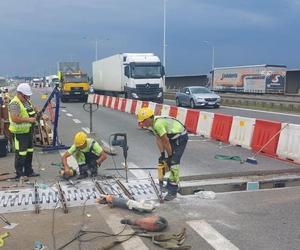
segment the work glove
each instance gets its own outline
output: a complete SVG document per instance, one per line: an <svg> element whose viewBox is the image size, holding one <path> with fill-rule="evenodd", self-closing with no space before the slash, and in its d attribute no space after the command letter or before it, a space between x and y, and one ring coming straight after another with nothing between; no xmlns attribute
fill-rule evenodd
<svg viewBox="0 0 300 250"><path fill-rule="evenodd" d="M164 160L165 161L166 160L165 153L166 152L161 152L161 156L159 157L158 162L160 164L162 164Z"/></svg>

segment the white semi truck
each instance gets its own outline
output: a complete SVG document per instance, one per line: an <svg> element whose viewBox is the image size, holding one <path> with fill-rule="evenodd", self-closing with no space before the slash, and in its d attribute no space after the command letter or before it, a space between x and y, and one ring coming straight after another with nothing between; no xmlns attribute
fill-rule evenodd
<svg viewBox="0 0 300 250"><path fill-rule="evenodd" d="M231 67L215 68L212 72L212 89L218 91L257 93L283 93L284 89L286 73L286 66L278 65L270 65L266 64L264 65L259 65L241 66Z"/></svg>
<svg viewBox="0 0 300 250"><path fill-rule="evenodd" d="M141 100L147 100L161 103L163 102L164 80L164 69L158 57L152 53L121 53L123 54L118 54L93 62L92 66L93 76L93 88L96 93L118 96L120 94L124 94L126 98Z"/></svg>

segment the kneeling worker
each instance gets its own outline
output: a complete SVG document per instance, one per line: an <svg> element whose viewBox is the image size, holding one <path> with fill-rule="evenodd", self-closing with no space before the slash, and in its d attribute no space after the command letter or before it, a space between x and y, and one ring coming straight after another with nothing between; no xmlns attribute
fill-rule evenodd
<svg viewBox="0 0 300 250"><path fill-rule="evenodd" d="M99 144L94 139L88 138L84 132L78 132L75 136L74 140L74 144L70 147L68 151L66 151L62 158L62 161L64 168L65 173L69 176L72 176L73 174L69 167L67 162L67 158L73 155L76 160L79 167L79 174L78 179L82 179L88 177L88 169L91 174L91 178L97 176L97 169L100 164L107 159L107 155Z"/></svg>
<svg viewBox="0 0 300 250"><path fill-rule="evenodd" d="M161 155L159 158L159 163L166 161L170 170L170 174L168 179L167 186L168 194L163 198L167 201L174 199L177 195L179 180L179 168L180 160L184 152L188 139L188 135L184 125L179 121L174 118L170 117L154 116L154 111L150 108L146 107L140 109L137 115L138 123L143 127L148 128L155 134L156 138L156 143L160 151ZM164 156L166 151L169 157Z"/></svg>

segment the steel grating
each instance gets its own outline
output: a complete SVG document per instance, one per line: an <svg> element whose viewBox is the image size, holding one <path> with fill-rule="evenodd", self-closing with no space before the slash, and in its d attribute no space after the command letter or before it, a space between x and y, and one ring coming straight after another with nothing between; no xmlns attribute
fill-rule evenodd
<svg viewBox="0 0 300 250"><path fill-rule="evenodd" d="M27 211L35 210L37 204L39 204L39 209L52 209L56 207L61 207L61 204L59 200L59 194L56 185L44 189L40 188L38 190L38 199L36 202L34 188L18 189L4 191L0 191L0 213L5 213ZM97 198L100 198L99 193L93 181L89 180L90 181L83 181L74 185L68 185L68 182L61 182L61 185L66 202L68 207L72 207L95 204ZM153 200L157 199L155 192L149 180L131 180L127 183L122 181L122 183L133 197L136 201L147 200ZM112 194L122 198L127 198L125 194L115 180L111 179L99 180L97 181L106 194Z"/></svg>

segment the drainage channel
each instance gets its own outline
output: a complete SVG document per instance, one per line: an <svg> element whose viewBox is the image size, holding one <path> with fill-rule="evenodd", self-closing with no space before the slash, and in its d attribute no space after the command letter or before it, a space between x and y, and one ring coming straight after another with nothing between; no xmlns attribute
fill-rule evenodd
<svg viewBox="0 0 300 250"><path fill-rule="evenodd" d="M263 175L265 176L258 175L233 177L219 178L213 178L196 180L194 177L193 180L181 182L180 191L180 195L189 195L194 194L201 191L212 191L216 193L225 192L243 191L264 189L281 188L289 187L300 186L300 174L273 174L269 175Z"/></svg>

